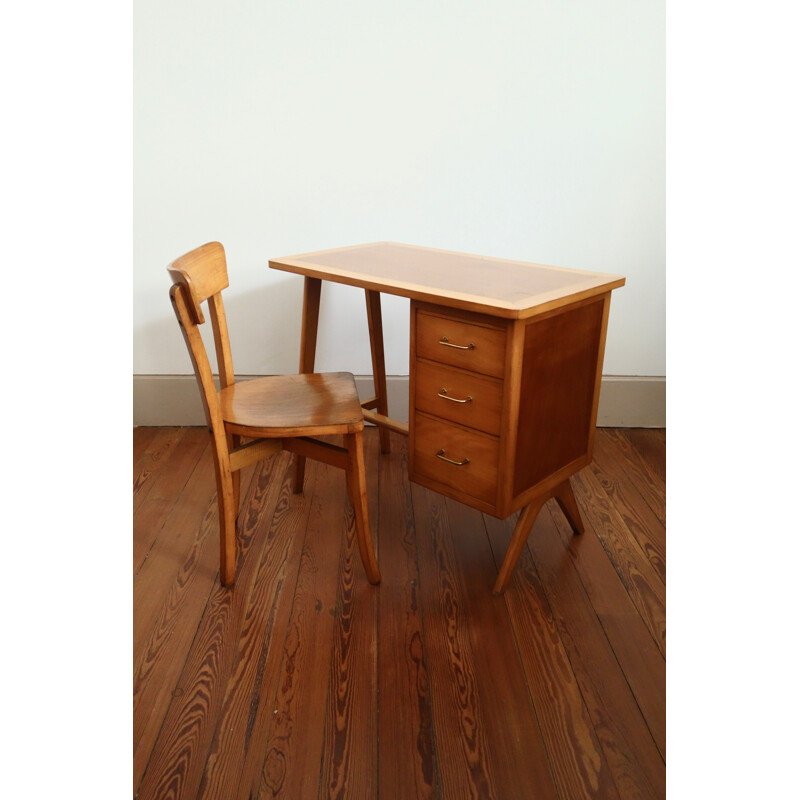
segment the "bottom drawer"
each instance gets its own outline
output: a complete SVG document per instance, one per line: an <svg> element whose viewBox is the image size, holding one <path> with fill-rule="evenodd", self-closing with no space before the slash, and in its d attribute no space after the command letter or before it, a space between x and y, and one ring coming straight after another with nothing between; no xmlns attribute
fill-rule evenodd
<svg viewBox="0 0 800 800"><path fill-rule="evenodd" d="M418 412L415 417L413 452L414 463L413 472L447 487L494 505L496 500L496 494L499 445L498 438L467 429ZM443 458L450 459L458 464L451 463ZM466 458L468 463L462 463Z"/></svg>

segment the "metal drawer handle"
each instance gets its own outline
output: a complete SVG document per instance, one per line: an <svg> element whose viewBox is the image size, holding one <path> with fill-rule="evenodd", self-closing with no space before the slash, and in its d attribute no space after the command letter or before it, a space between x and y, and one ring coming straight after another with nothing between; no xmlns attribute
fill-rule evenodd
<svg viewBox="0 0 800 800"><path fill-rule="evenodd" d="M457 349L464 350L475 350L475 344L471 343L468 345L461 345L453 344L449 342L448 337L443 336L439 342L439 344Z"/></svg>
<svg viewBox="0 0 800 800"><path fill-rule="evenodd" d="M472 402L473 398L469 396L465 399L459 399L451 397L447 394L446 388L442 388L437 396L450 401L463 404L467 404Z"/></svg>
<svg viewBox="0 0 800 800"><path fill-rule="evenodd" d="M465 465L469 463L469 458L465 458L460 461L456 461L446 457L444 454L445 453L444 449L440 449L436 454L436 457L447 462L457 466L461 466Z"/></svg>

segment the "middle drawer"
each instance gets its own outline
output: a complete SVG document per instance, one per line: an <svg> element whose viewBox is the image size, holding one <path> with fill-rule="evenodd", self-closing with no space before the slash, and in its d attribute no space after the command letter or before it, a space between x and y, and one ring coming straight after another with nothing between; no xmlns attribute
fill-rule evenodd
<svg viewBox="0 0 800 800"><path fill-rule="evenodd" d="M494 435L499 435L503 396L502 381L436 363L418 359L416 365L414 407L418 410Z"/></svg>

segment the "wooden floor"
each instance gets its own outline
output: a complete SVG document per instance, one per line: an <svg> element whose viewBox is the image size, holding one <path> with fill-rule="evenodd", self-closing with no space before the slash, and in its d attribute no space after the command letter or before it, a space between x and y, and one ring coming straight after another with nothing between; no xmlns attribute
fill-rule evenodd
<svg viewBox="0 0 800 800"><path fill-rule="evenodd" d="M205 428L134 428L134 715L133 794L139 798L236 798L485 799L661 798L665 796L665 432L649 430L598 430L593 464L571 479L587 530L576 538L553 500L543 508L505 596L493 597L491 590L515 521L499 521L407 481L407 440L392 433L392 454L380 456L376 429L367 429L365 440L371 522L383 578L379 588L368 585L358 555L343 471L308 461L304 496L290 492L291 457L286 452L243 473L236 588L229 592L219 584L217 507L209 437Z"/></svg>

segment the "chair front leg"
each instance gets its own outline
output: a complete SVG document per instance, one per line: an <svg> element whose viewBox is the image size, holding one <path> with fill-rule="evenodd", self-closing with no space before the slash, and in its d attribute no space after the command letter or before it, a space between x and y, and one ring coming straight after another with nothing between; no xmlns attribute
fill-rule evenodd
<svg viewBox="0 0 800 800"><path fill-rule="evenodd" d="M345 444L348 452L347 459L346 477L348 492L354 511L355 526L360 555L368 580L372 584L378 584L381 579L379 568L373 547L368 514L365 469L365 465L363 453L362 432L345 435Z"/></svg>
<svg viewBox="0 0 800 800"><path fill-rule="evenodd" d="M234 476L238 477L238 472L232 473L230 466L230 458L226 448L222 453L219 444L215 438L215 446L214 457L219 517L220 541L220 578L222 585L227 587L232 586L235 580L236 562L236 521L238 505L237 498L238 481L234 483Z"/></svg>

